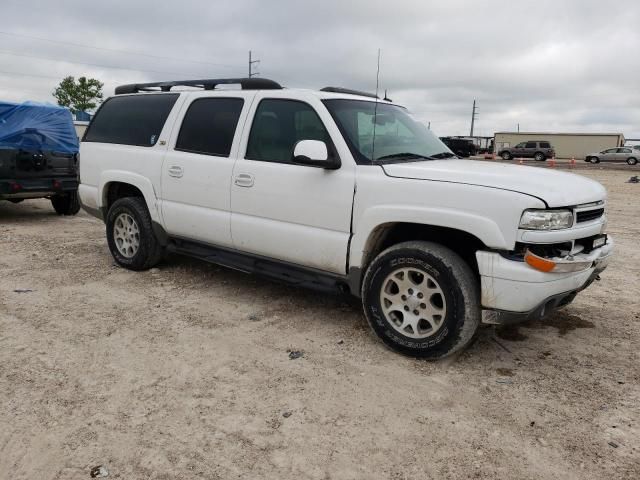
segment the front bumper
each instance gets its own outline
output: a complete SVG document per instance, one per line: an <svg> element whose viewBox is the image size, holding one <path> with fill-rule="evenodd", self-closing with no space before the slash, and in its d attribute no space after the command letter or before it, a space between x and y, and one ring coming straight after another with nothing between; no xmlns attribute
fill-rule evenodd
<svg viewBox="0 0 640 480"><path fill-rule="evenodd" d="M476 253L481 279L481 303L484 310L483 319L486 323L511 323L544 317L556 308L566 305L571 302L578 292L588 287L608 265L613 249L613 239L609 236L606 244L591 253L592 263L590 267L577 272L559 273L546 273L535 269L523 262L508 259L495 252L481 251Z"/></svg>
<svg viewBox="0 0 640 480"><path fill-rule="evenodd" d="M24 199L48 197L53 195L77 191L78 187L78 181L77 177L53 177L22 179L4 179L0 180L0 199Z"/></svg>

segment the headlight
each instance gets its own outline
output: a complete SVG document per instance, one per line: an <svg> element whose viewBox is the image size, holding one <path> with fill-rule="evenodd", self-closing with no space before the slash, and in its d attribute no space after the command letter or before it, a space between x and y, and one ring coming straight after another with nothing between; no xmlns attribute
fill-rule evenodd
<svg viewBox="0 0 640 480"><path fill-rule="evenodd" d="M573 225L573 213L569 210L526 210L521 217L520 228L534 230L555 230L569 228Z"/></svg>

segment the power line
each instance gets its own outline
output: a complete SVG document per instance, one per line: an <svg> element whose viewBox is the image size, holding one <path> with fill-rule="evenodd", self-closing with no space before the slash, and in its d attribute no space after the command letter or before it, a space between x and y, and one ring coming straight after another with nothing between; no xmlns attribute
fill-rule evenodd
<svg viewBox="0 0 640 480"><path fill-rule="evenodd" d="M123 70L150 73L156 73L185 76L185 72L162 71L141 69L129 67L122 67L118 66L83 62L73 61L61 58L45 57L42 56L17 53L5 50L0 50L0 54L39 59L51 61L57 61L74 64L90 66L102 68L106 68ZM186 75L198 76L199 74L187 73Z"/></svg>
<svg viewBox="0 0 640 480"><path fill-rule="evenodd" d="M18 72L14 72L4 71L0 70L0 75L10 75L24 77L48 78L51 79L60 79L62 78L57 76L43 75L33 74L29 74Z"/></svg>
<svg viewBox="0 0 640 480"><path fill-rule="evenodd" d="M20 37L64 45L90 49L114 52L160 59L164 59L189 62L220 67L233 68L239 68L238 65L221 64L197 60L174 57L163 56L142 52L138 52L95 46L63 41L40 37L3 31L0 31L0 35Z"/></svg>

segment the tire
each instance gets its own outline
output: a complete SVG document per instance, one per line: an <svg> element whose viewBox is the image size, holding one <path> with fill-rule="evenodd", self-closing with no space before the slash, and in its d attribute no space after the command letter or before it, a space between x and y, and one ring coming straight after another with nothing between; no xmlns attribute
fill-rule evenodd
<svg viewBox="0 0 640 480"><path fill-rule="evenodd" d="M114 259L118 265L124 268L136 271L146 270L156 265L162 258L164 254L164 249L157 239L153 231L151 218L144 199L140 197L125 197L115 201L107 213L106 226L106 232L109 249Z"/></svg>
<svg viewBox="0 0 640 480"><path fill-rule="evenodd" d="M502 152L501 155L500 155L503 160L511 160L513 158L510 152Z"/></svg>
<svg viewBox="0 0 640 480"><path fill-rule="evenodd" d="M544 153L540 152L536 152L534 155L534 159L537 161L546 161L546 157Z"/></svg>
<svg viewBox="0 0 640 480"><path fill-rule="evenodd" d="M593 156L589 158L590 163L595 164L600 163L599 157Z"/></svg>
<svg viewBox="0 0 640 480"><path fill-rule="evenodd" d="M628 165L636 165L638 162L637 158L631 157L626 160L626 161Z"/></svg>
<svg viewBox="0 0 640 480"><path fill-rule="evenodd" d="M51 202L53 207L57 214L62 215L76 215L80 209L80 205L77 191L75 191L62 195L56 195L51 197Z"/></svg>
<svg viewBox="0 0 640 480"><path fill-rule="evenodd" d="M411 241L395 245L379 254L371 263L366 272L362 288L362 298L365 315L371 328L389 348L404 355L431 359L440 359L458 352L471 343L479 326L481 317L478 280L469 266L458 254L439 244L423 241ZM404 316L408 308L411 316ZM412 308L419 314L413 316ZM407 324L413 319L414 325ZM424 320L430 316L431 321Z"/></svg>

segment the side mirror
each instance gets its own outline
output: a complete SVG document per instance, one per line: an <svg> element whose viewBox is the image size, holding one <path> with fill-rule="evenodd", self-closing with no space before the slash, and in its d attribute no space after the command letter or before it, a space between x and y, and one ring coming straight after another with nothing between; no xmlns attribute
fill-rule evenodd
<svg viewBox="0 0 640 480"><path fill-rule="evenodd" d="M312 140L302 140L297 142L294 148L293 159L293 163L301 165L311 166L320 168L331 169L336 169L340 167L340 161L329 157L327 146L324 141Z"/></svg>

